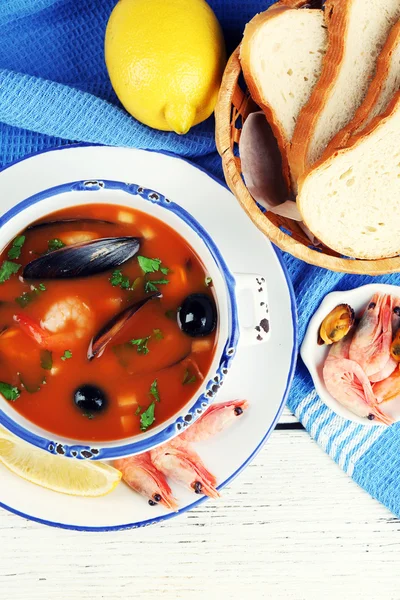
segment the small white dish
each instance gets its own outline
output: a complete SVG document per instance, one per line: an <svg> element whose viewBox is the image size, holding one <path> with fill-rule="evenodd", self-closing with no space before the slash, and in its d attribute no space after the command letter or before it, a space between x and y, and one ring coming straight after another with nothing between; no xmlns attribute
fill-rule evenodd
<svg viewBox="0 0 400 600"><path fill-rule="evenodd" d="M318 336L320 327L323 320L337 305L345 303L351 306L357 315L364 309L375 293L385 293L394 296L400 296L400 286L378 283L365 285L351 290L332 292L326 296L310 321L300 352L301 357L308 369L313 380L316 391L325 404L337 414L353 422L369 426L383 426L379 422L358 416L342 405L329 394L324 383L322 373L325 360L329 352L330 346L324 345L318 346ZM385 407L385 413L397 420L400 415L400 406L392 402Z"/></svg>

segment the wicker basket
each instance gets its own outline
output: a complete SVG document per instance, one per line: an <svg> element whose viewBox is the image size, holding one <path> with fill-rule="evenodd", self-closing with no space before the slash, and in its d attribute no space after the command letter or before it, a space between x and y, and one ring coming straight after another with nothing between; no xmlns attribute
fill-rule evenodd
<svg viewBox="0 0 400 600"><path fill-rule="evenodd" d="M258 228L275 244L281 249L310 264L335 271L347 273L378 275L400 271L400 257L375 260L359 260L342 257L334 251L323 245L316 247L310 245L310 241L295 221L278 216L270 212L264 214L258 207L245 185L241 171L241 163L238 153L237 145L240 138L242 124L250 113L260 109L252 100L247 89L243 91L239 84L241 69L239 58L239 49L238 47L229 60L225 70L215 114L216 118L216 142L219 153L221 155L226 182L246 212Z"/></svg>

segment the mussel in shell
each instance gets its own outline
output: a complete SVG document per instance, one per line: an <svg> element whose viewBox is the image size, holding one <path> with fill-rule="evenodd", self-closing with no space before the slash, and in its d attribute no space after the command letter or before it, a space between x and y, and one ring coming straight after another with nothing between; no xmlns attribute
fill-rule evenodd
<svg viewBox="0 0 400 600"><path fill-rule="evenodd" d="M116 315L94 336L89 345L87 357L91 360L102 355L106 347L110 342L123 328L134 314L136 313L148 302L154 299L163 297L161 293L155 293L149 295L141 301L132 304Z"/></svg>
<svg viewBox="0 0 400 600"><path fill-rule="evenodd" d="M59 226L72 224L77 223L80 225L88 223L90 224L94 223L110 225L115 225L115 223L106 220L98 219L84 217L82 218L71 218L54 220L42 221L33 224L28 227L26 231L30 231L47 227L52 226Z"/></svg>
<svg viewBox="0 0 400 600"><path fill-rule="evenodd" d="M26 265L23 272L24 279L32 280L63 279L81 278L96 275L120 266L135 256L139 250L141 239L136 237L128 236L124 237L102 238L64 247L37 258Z"/></svg>
<svg viewBox="0 0 400 600"><path fill-rule="evenodd" d="M400 328L396 333L391 345L391 355L392 357L396 362L400 362Z"/></svg>
<svg viewBox="0 0 400 600"><path fill-rule="evenodd" d="M355 317L354 315L354 311L348 304L341 304L336 307L326 316L321 325L319 333L320 338L319 343L320 345L325 344L330 345L339 341L345 337L354 324Z"/></svg>

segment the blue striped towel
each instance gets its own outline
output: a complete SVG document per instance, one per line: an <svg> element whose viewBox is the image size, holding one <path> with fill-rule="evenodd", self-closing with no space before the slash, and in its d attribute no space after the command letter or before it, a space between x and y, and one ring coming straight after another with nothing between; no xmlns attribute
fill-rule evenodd
<svg viewBox="0 0 400 600"><path fill-rule="evenodd" d="M110 85L103 60L103 42L106 22L116 0L1 0L0 8L0 166L4 167L11 162L33 152L78 141L170 151L189 158L222 180L221 162L215 151L213 118L194 128L187 136L179 137L175 134L156 132L138 123L123 111ZM350 423L332 413L317 397L306 369L300 359L288 404L316 441L348 474L371 494L400 516L400 443L399 426L368 428ZM332 273L304 264L286 254L284 259L295 289L298 305L300 336L301 341L309 319L325 294L334 290L345 290L371 282L373 278ZM245 23L256 13L269 7L273 0L209 0L223 27L229 53L240 40ZM393 284L400 283L400 274L373 279Z"/></svg>

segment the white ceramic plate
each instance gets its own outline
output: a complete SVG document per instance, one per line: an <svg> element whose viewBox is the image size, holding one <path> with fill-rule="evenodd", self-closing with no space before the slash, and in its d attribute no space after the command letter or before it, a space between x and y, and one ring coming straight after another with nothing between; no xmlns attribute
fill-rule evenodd
<svg viewBox="0 0 400 600"><path fill-rule="evenodd" d="M73 146L35 155L11 166L0 173L0 198L6 196L16 203L44 189L75 180L107 179L135 183L158 191L188 210L210 234L219 248L231 272L265 274L267 281L271 334L268 342L246 347L239 344L236 355L223 386L218 393L216 402L237 398L246 398L251 407L234 427L206 443L197 444L197 449L207 467L216 475L220 490L247 465L271 433L283 408L295 368L297 335L294 294L278 254L262 234L252 224L228 190L205 173L187 162L169 155L129 149L88 146ZM114 530L148 525L174 516L191 508L203 500L178 487L172 486L181 507L179 513L171 513L159 506L150 507L147 502L122 484L105 498L89 499L66 496L49 491L23 481L0 466L1 491L0 505L22 516L50 525L81 530ZM246 318L239 305L239 320Z"/></svg>
<svg viewBox="0 0 400 600"><path fill-rule="evenodd" d="M311 375L316 390L321 399L336 413L353 422L369 426L383 426L381 423L357 416L334 399L326 389L322 376L323 366L330 347L325 345L321 346L317 344L319 328L324 318L338 305L344 303L350 305L355 311L356 315L364 309L374 294L378 292L400 297L400 287L392 285L379 283L366 285L351 290L334 292L327 295L310 321L301 349L301 356ZM400 416L400 405L395 402L385 405L385 413L397 420Z"/></svg>

